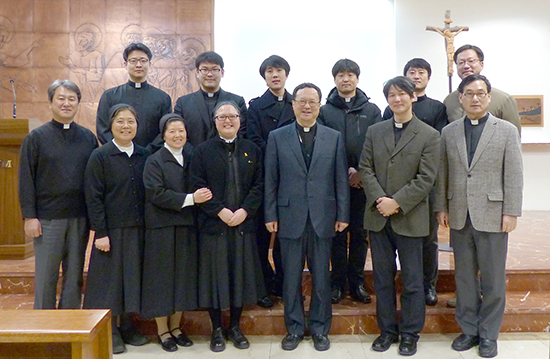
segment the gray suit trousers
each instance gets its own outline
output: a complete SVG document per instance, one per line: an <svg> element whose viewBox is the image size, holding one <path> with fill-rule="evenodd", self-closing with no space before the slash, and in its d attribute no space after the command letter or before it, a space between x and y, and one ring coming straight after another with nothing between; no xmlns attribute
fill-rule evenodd
<svg viewBox="0 0 550 359"><path fill-rule="evenodd" d="M34 309L56 309L56 294L60 265L63 273L63 283L58 308L63 309L81 309L81 288L86 246L88 241L89 229L86 217L76 217L78 218L54 219L50 220L40 219L42 227L42 235L34 239L35 263L35 296Z"/></svg>
<svg viewBox="0 0 550 359"><path fill-rule="evenodd" d="M497 340L503 318L505 308L506 290L505 286L506 278L505 271L508 240L508 233L481 232L474 229L468 215L465 226L460 230L451 229L450 234L453 244L455 263L455 278L457 290L457 298L456 319L464 334L475 335L492 340Z"/></svg>

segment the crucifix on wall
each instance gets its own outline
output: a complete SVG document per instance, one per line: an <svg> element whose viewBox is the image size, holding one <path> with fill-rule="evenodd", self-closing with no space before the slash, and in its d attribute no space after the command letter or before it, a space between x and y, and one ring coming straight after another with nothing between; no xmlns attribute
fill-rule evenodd
<svg viewBox="0 0 550 359"><path fill-rule="evenodd" d="M450 27L450 25L453 21L450 16L451 10L446 10L444 22L445 24L443 28L440 28L432 26L426 26L426 31L433 31L438 33L442 35L445 39L445 43L448 62L447 67L447 75L449 78L449 93L453 92L452 91L452 75L454 71L453 68L453 58L455 49L454 46L454 39L460 32L469 30L469 26L458 26Z"/></svg>

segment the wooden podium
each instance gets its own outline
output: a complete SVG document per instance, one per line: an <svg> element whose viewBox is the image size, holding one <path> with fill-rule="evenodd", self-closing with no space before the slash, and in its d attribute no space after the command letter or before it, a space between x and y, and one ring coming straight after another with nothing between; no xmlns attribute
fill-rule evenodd
<svg viewBox="0 0 550 359"><path fill-rule="evenodd" d="M29 132L28 120L24 119L0 119L0 259L23 259L34 254L32 238L25 238L23 226L23 221L20 208L18 194L18 174L20 146L24 138Z"/></svg>

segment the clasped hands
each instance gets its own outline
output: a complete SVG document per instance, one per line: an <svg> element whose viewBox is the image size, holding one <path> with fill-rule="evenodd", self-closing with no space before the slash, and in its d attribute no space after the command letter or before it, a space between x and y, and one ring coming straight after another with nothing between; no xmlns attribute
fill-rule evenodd
<svg viewBox="0 0 550 359"><path fill-rule="evenodd" d="M234 212L227 208L223 208L218 214L218 217L225 223L229 226L232 227L240 225L247 217L248 213L242 208L238 209Z"/></svg>
<svg viewBox="0 0 550 359"><path fill-rule="evenodd" d="M381 197L380 197L376 200L377 204L376 208L378 209L379 213L383 215L384 217L388 217L394 214L398 213L400 207L398 203L392 198L391 198L385 196Z"/></svg>

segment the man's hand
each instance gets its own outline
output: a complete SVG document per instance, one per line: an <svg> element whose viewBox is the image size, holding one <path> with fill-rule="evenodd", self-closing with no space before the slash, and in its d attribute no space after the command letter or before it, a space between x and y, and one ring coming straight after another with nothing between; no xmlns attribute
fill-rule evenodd
<svg viewBox="0 0 550 359"><path fill-rule="evenodd" d="M505 232L509 232L514 231L517 225L517 216L506 215L502 215L502 231Z"/></svg>
<svg viewBox="0 0 550 359"><path fill-rule="evenodd" d="M40 221L36 218L25 218L24 223L24 231L26 236L34 238L38 237L42 235L42 227Z"/></svg>
<svg viewBox="0 0 550 359"><path fill-rule="evenodd" d="M107 252L110 251L110 240L108 236L104 236L106 237L102 237L97 239L96 238L94 243L96 248L101 251Z"/></svg>
<svg viewBox="0 0 550 359"><path fill-rule="evenodd" d="M445 228L449 228L449 213L447 212L437 212L436 215L439 225Z"/></svg>
<svg viewBox="0 0 550 359"><path fill-rule="evenodd" d="M348 227L349 223L341 222L340 221L336 221L335 224L335 231L337 232L341 232L345 230Z"/></svg>
<svg viewBox="0 0 550 359"><path fill-rule="evenodd" d="M233 215L227 224L232 227L240 225L247 217L247 211L242 208L240 208L234 212Z"/></svg>
<svg viewBox="0 0 550 359"><path fill-rule="evenodd" d="M348 170L348 179L350 187L358 189L362 188L362 184L360 172L355 169L356 168L350 167Z"/></svg>
<svg viewBox="0 0 550 359"><path fill-rule="evenodd" d="M387 217L397 213L399 209L399 205L394 199L387 197L381 197L377 199L377 208L380 213L385 217Z"/></svg>
<svg viewBox="0 0 550 359"><path fill-rule="evenodd" d="M203 203L211 199L212 198L212 194L209 188L201 188L196 190L193 194L194 203Z"/></svg>
<svg viewBox="0 0 550 359"><path fill-rule="evenodd" d="M272 222L265 223L267 229L270 233L277 232L278 230L278 222L276 221Z"/></svg>
<svg viewBox="0 0 550 359"><path fill-rule="evenodd" d="M223 208L218 214L218 216L224 223L229 224L229 222L233 216L234 213L230 210L227 208Z"/></svg>

